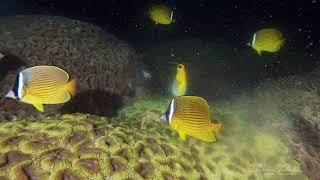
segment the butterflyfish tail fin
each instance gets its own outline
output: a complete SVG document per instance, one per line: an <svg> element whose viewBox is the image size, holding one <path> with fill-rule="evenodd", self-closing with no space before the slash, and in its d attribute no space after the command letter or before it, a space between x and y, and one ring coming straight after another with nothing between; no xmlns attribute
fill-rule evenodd
<svg viewBox="0 0 320 180"><path fill-rule="evenodd" d="M215 134L219 133L222 127L222 124L220 123L211 123L211 129Z"/></svg>
<svg viewBox="0 0 320 180"><path fill-rule="evenodd" d="M43 112L44 112L44 108L42 104L32 104L38 111Z"/></svg>
<svg viewBox="0 0 320 180"><path fill-rule="evenodd" d="M73 78L73 80L69 81L66 86L67 89L69 93L73 96L75 96L76 92L76 82Z"/></svg>

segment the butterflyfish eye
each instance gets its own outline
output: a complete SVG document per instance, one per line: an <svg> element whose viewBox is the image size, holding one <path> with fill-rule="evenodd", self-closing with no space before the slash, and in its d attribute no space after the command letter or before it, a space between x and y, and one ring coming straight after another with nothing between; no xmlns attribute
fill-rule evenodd
<svg viewBox="0 0 320 180"><path fill-rule="evenodd" d="M183 67L180 65L177 67L181 69Z"/></svg>

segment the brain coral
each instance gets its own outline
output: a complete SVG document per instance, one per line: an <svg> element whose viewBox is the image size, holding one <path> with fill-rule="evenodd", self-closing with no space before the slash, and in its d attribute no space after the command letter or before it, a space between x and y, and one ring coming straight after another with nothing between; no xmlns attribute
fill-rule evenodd
<svg viewBox="0 0 320 180"><path fill-rule="evenodd" d="M68 112L76 112L93 113L99 115L108 115L110 114L105 107L117 107L119 100L130 98L134 93L136 85L139 81L138 72L141 66L139 55L126 43L118 39L111 34L94 25L83 22L62 17L50 16L14 16L1 19L0 32L0 52L10 58L0 60L1 66L1 75L8 69L11 71L5 73L6 77L1 77L0 82L0 93L2 94L11 86L18 68L37 65L53 65L61 67L71 74L71 77L77 79L78 89L78 95L68 104L62 109ZM33 108L29 108L19 103L9 101L1 98L0 101L3 113L10 111L11 114L16 114L20 108L19 116L28 115L33 113L37 113ZM46 108L48 112L55 112L62 106L52 105ZM5 108L12 105L14 107ZM95 107L91 109L87 107Z"/></svg>
<svg viewBox="0 0 320 180"><path fill-rule="evenodd" d="M251 127L239 128L239 122L225 123L224 127L229 130L220 134L218 143L204 143L188 137L186 142L178 141L177 134L164 122L160 122L158 113L167 106L164 100L140 100L125 107L116 118L110 119L84 114L66 114L37 119L31 122L23 120L0 123L0 179L109 179L236 179L274 179L279 171L270 173L258 172L259 168L277 168L281 170L288 167L295 170L294 172L299 173L299 168L296 162L287 155L286 148L271 135L260 133L254 137L247 129ZM288 174L281 174L282 177L296 177ZM299 174L299 179L305 179L304 174ZM220 115L224 119L228 120L228 115ZM243 136L233 136L242 132Z"/></svg>

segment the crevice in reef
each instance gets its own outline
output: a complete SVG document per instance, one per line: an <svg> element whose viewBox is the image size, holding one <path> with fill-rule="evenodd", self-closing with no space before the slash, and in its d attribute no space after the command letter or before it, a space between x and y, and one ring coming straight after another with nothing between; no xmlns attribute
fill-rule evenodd
<svg viewBox="0 0 320 180"><path fill-rule="evenodd" d="M64 104L60 110L63 113L73 113L78 112L99 115L97 116L102 116L113 117L117 115L118 110L122 107L123 103L122 97L105 91L99 90L87 90L89 91L84 91L80 93L75 96L68 102Z"/></svg>

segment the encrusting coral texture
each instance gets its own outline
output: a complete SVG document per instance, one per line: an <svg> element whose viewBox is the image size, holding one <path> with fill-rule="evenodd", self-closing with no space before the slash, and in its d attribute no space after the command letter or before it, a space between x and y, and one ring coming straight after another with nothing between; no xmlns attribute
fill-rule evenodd
<svg viewBox="0 0 320 180"><path fill-rule="evenodd" d="M72 79L76 79L77 83L77 96L68 104L61 108L61 105L49 105L45 107L46 111L56 113L58 109L62 109L67 112L81 112L99 115L113 115L112 112L103 112L109 108L100 109L102 106L117 107L121 100L124 101L133 97L139 82L142 64L140 61L140 56L125 42L118 39L113 35L94 25L88 23L57 16L45 16L28 15L24 16L17 16L2 18L0 28L0 53L4 55L1 66L0 71L4 76L0 80L0 93L2 94L12 86L18 70L28 67L38 65L54 65L62 68L70 74ZM29 108L24 104L10 101L1 97L0 101L2 114L7 113L9 117L13 114L19 117L27 117L33 114L39 114L33 107ZM94 107L94 112L86 107ZM104 104L101 102L108 102L114 104ZM92 101L87 101L87 99L92 99Z"/></svg>
<svg viewBox="0 0 320 180"><path fill-rule="evenodd" d="M242 120L231 122L228 115L222 113L216 114L224 122L224 128L219 135L217 143L205 143L189 137L184 141L180 141L176 132L165 122L159 120L159 112L166 108L168 99L150 100L142 99L128 105L120 111L116 118L110 119L91 115L79 114L68 114L36 119L32 121L21 120L0 123L0 179L109 179L214 179L261 179L278 177L279 173L283 173L283 168L295 169L296 174L300 172L298 164L287 155L287 149L271 135L260 133L254 137L251 133L250 127L240 128ZM264 168L278 168L273 174L260 172ZM299 174L299 179L306 179L303 175ZM292 176L288 174L281 174L282 177ZM232 134L243 134L243 136L236 136Z"/></svg>

